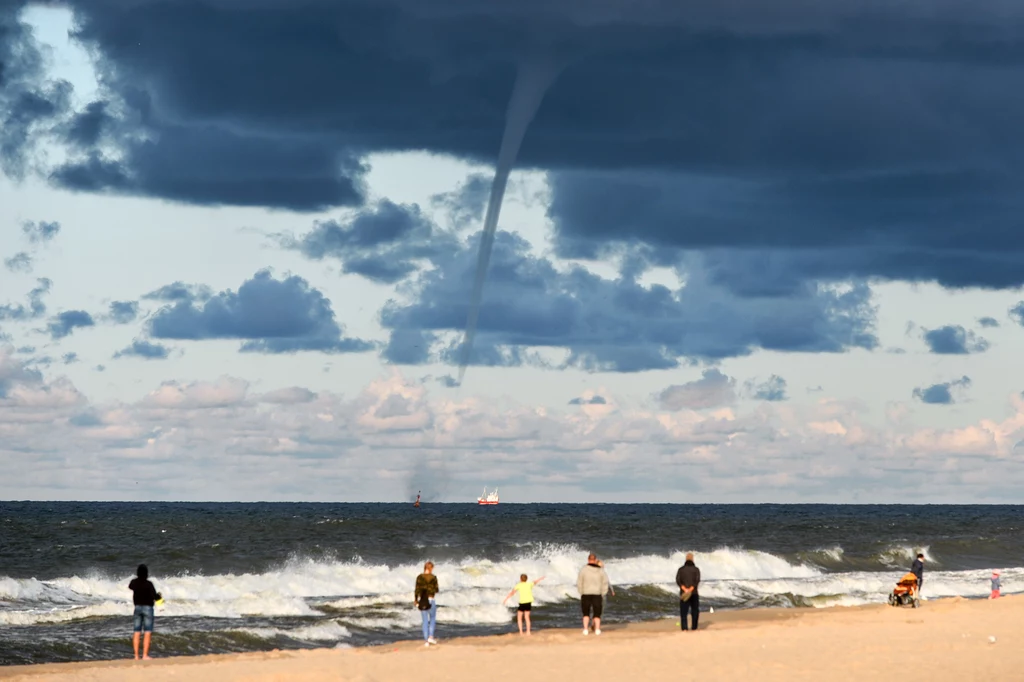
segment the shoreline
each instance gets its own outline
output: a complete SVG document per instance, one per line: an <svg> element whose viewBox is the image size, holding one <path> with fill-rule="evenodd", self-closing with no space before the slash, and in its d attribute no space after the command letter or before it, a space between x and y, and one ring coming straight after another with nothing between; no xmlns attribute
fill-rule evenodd
<svg viewBox="0 0 1024 682"><path fill-rule="evenodd" d="M920 609L875 604L845 607L760 608L702 613L699 632L680 633L676 617L638 623L604 623L601 636L582 637L578 629L543 629L528 637L515 633L442 639L437 647L424 648L420 639L366 647L283 650L170 657L141 662L128 659L0 667L0 679L38 682L42 680L135 680L153 682L189 677L190 682L213 680L339 679L366 680L408 679L411 666L417 680L468 679L487 669L488 682L519 680L526 675L536 682L563 680L588 668L608 679L644 674L650 680L707 674L713 679L756 673L761 681L815 679L826 673L832 680L861 679L868 673L879 679L900 679L926 672L930 680L1013 679L1024 667L1024 651L1018 631L1024 612L1024 599L1011 595L993 601L950 598L925 602ZM697 650L689 642L701 642Z"/></svg>

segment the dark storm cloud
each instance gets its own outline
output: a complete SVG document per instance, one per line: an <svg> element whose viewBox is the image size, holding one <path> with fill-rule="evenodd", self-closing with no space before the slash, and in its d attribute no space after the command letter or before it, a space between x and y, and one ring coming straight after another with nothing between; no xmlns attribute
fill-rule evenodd
<svg viewBox="0 0 1024 682"><path fill-rule="evenodd" d="M633 2L629 0L525 2L450 0L426 3L407 0L312 2L210 0L188 3L106 0L72 0L80 39L98 54L105 96L79 113L66 135L79 152L53 178L72 188L138 193L191 202L274 206L304 210L360 202L364 169L351 160L369 151L423 150L490 162L495 158L517 65L524 56L546 53L564 66L526 135L518 165L554 170L554 217L561 249L592 250L597 243L634 239L684 249L715 246L782 249L784 281L874 276L966 286L1006 287L1024 282L1017 217L1022 164L1024 8L998 0L879 2ZM111 139L118 152L85 148L98 139ZM735 276L745 263L721 269L722 276ZM363 270L380 273L383 263L370 261Z"/></svg>
<svg viewBox="0 0 1024 682"><path fill-rule="evenodd" d="M138 316L139 309L138 302L134 301L114 301L109 306L109 318L116 324L127 324L134 321Z"/></svg>
<svg viewBox="0 0 1024 682"><path fill-rule="evenodd" d="M72 310L60 313L50 321L47 328L50 334L52 339L56 340L64 338L72 334L75 329L82 328L91 327L95 325L94 319L88 312L81 310Z"/></svg>
<svg viewBox="0 0 1024 682"><path fill-rule="evenodd" d="M657 247L662 261L696 248L705 252L714 278L740 292L784 294L808 279L832 281L876 276L894 280L935 281L950 287L1010 287L1024 283L1024 232L1013 227L1024 202L1011 188L1017 180L956 180L903 178L880 172L874 177L843 177L802 180L780 175L753 180L660 174L625 172L567 172L552 174L552 204L548 211L555 224L557 253L567 257L596 258L637 241Z"/></svg>
<svg viewBox="0 0 1024 682"><path fill-rule="evenodd" d="M114 353L112 357L114 359L125 357L136 357L144 359L165 359L170 355L170 350L165 346L161 344L157 344L144 340L136 339L127 347Z"/></svg>
<svg viewBox="0 0 1024 682"><path fill-rule="evenodd" d="M956 402L954 395L955 392L964 390L970 386L971 382L968 376L963 376L962 378L948 382L935 384L925 388L915 388L913 391L913 397L927 404L939 404L944 405Z"/></svg>
<svg viewBox="0 0 1024 682"><path fill-rule="evenodd" d="M51 178L58 186L75 191L94 192L119 192L128 193L131 188L131 182L127 175L127 170L118 162L105 159L93 151L83 159L60 166L51 173Z"/></svg>
<svg viewBox="0 0 1024 682"><path fill-rule="evenodd" d="M874 314L867 286L858 286L842 290L806 285L796 288L788 298L743 299L709 282L695 261L685 287L675 291L660 285L645 287L630 278L604 279L579 267L561 271L549 260L532 255L525 239L500 231L496 240L471 364L510 366L526 363L544 366L546 362L527 351L530 347L566 349L565 365L591 370L634 371L675 367L682 361L742 356L761 348L783 351L838 352L854 347L873 348L878 344L873 332ZM408 302L390 301L381 312L381 324L400 340L411 331L440 333L462 331L467 315L467 291L475 269L477 236L454 251L440 255L433 262L434 267L419 274L408 289L414 298ZM445 362L459 362L457 340L438 348L438 358Z"/></svg>
<svg viewBox="0 0 1024 682"><path fill-rule="evenodd" d="M930 351L936 354L964 354L984 352L989 348L989 342L958 325L949 325L933 330L925 330L923 338Z"/></svg>
<svg viewBox="0 0 1024 682"><path fill-rule="evenodd" d="M751 397L757 400L769 401L770 402L783 401L788 399L787 390L787 383L784 378L777 375L771 375L766 381L760 382L753 380L746 382L745 386Z"/></svg>
<svg viewBox="0 0 1024 682"><path fill-rule="evenodd" d="M417 262L435 256L443 251L457 248L457 241L450 235L439 231L433 223L423 215L417 205L400 205L384 200L376 205L357 212L347 222L331 221L318 222L310 232L298 239L291 236L278 236L282 247L298 251L308 258L319 260L330 258L340 260L344 272L361 275L371 280L384 283L394 283L407 277L417 269Z"/></svg>
<svg viewBox="0 0 1024 682"><path fill-rule="evenodd" d="M544 368L551 367L536 353L528 352L523 348L498 341L487 343L475 343L468 364L489 367L513 367L528 366ZM460 365L463 361L463 351L461 341L454 339L440 350L437 357L440 362L451 365Z"/></svg>
<svg viewBox="0 0 1024 682"><path fill-rule="evenodd" d="M94 101L87 105L84 110L75 114L71 119L67 127L66 139L74 145L87 148L95 146L100 140L107 128L112 125L114 120L107 111L109 103L104 101Z"/></svg>
<svg viewBox="0 0 1024 682"><path fill-rule="evenodd" d="M29 26L20 21L19 15L22 3L5 2L0 2L0 169L9 177L20 180L37 164L34 153L40 139L40 133L55 125L68 111L72 89L68 82L60 80L48 80L45 73L45 57Z"/></svg>
<svg viewBox="0 0 1024 682"><path fill-rule="evenodd" d="M82 159L68 162L53 171L51 178L57 186L74 191L103 192L150 196L199 205L265 206L300 211L315 211L362 201L360 178L364 170L356 161L340 157L314 140L244 136L229 129L203 128L193 130L174 126L154 127L156 136L152 141L128 143L124 158L116 161L92 151Z"/></svg>
<svg viewBox="0 0 1024 682"><path fill-rule="evenodd" d="M478 173L473 173L454 191L436 195L432 199L432 203L446 211L453 225L460 227L483 219L491 188L491 178Z"/></svg>
<svg viewBox="0 0 1024 682"><path fill-rule="evenodd" d="M28 221L22 224L22 231L31 243L36 244L43 243L47 243L53 240L61 231L61 224L56 221Z"/></svg>
<svg viewBox="0 0 1024 682"><path fill-rule="evenodd" d="M319 351L329 353L360 352L372 349L374 344L360 339L343 337L343 329L337 322L329 300L300 277L292 276L282 280L275 279L269 271L260 271L240 286L237 292L230 290L220 292L203 302L183 299L159 309L148 322L151 336L158 339L200 340L207 339L239 339L245 341L239 349L243 352L290 353L301 351Z"/></svg>

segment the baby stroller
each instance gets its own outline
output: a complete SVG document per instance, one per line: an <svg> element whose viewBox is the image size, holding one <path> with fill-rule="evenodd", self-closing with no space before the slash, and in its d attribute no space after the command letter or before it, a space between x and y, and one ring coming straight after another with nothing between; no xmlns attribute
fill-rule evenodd
<svg viewBox="0 0 1024 682"><path fill-rule="evenodd" d="M913 608L917 608L919 602L917 577L912 573L907 573L899 581L891 594L889 595L888 602L891 606L904 606L909 605Z"/></svg>

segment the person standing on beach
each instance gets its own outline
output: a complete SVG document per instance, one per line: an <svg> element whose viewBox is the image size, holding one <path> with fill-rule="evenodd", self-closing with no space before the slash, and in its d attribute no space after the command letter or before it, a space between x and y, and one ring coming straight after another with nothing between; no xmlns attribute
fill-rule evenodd
<svg viewBox="0 0 1024 682"><path fill-rule="evenodd" d="M1000 572L996 570L992 572L991 581L991 591L989 599L995 599L1000 598L1001 594L1000 577Z"/></svg>
<svg viewBox="0 0 1024 682"><path fill-rule="evenodd" d="M144 564L140 564L137 569L137 577L129 583L129 588L133 593L134 612L133 617L133 647L135 660L139 660L139 654L140 634L144 633L143 642L143 660L150 660L149 652L154 622L154 604L162 598L156 591L154 585L148 578L148 567Z"/></svg>
<svg viewBox="0 0 1024 682"><path fill-rule="evenodd" d="M600 623L603 609L603 596L608 593L610 586L608 577L602 565L597 559L596 555L592 553L588 555L588 562L580 571L577 581L577 587L581 597L583 635L588 635L592 618L595 635L601 635Z"/></svg>
<svg viewBox="0 0 1024 682"><path fill-rule="evenodd" d="M687 614L692 612L692 630L696 631L698 627L699 611L699 595L698 588L700 580L700 569L695 565L692 553L686 553L684 565L677 570L676 583L680 590L680 625L682 631L688 631Z"/></svg>
<svg viewBox="0 0 1024 682"><path fill-rule="evenodd" d="M544 576L532 582L528 581L528 574L521 574L519 583L515 585L503 601L504 606L507 602L517 591L519 595L519 604L517 617L519 634L523 634L523 625L525 616L526 630L526 634L531 636L531 614L533 599L532 588L544 579Z"/></svg>
<svg viewBox="0 0 1024 682"><path fill-rule="evenodd" d="M910 571L912 573L918 578L917 592L920 597L923 582L923 574L925 557L924 557L923 553L918 553L916 558L913 562Z"/></svg>
<svg viewBox="0 0 1024 682"><path fill-rule="evenodd" d="M435 637L437 607L435 597L439 590L437 578L433 573L434 564L428 560L424 565L423 573L416 578L414 597L414 602L421 613L422 621L422 633L427 647L437 643Z"/></svg>

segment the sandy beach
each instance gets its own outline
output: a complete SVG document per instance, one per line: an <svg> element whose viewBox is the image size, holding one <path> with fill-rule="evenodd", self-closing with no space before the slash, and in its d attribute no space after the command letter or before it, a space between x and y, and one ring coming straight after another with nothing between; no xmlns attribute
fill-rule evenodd
<svg viewBox="0 0 1024 682"><path fill-rule="evenodd" d="M529 680L539 682L587 678L606 680L675 680L679 679L732 680L752 675L761 682L812 680L904 680L911 676L933 682L976 680L998 681L1024 678L1024 649L1021 645L1020 623L1024 621L1024 598L1012 596L993 601L950 599L925 602L920 609L873 606L821 609L761 609L703 614L700 632L679 633L675 619L621 627L609 621L600 637L583 637L578 630L542 630L527 638L515 634L444 641L428 650L418 641L369 648L291 651L158 659L146 662L116 661L18 666L0 669L0 679L26 681L123 681L156 682L187 679L191 682L243 680L350 680L356 682L415 679L420 682L485 678L490 682ZM154 653L160 655L157 638Z"/></svg>

